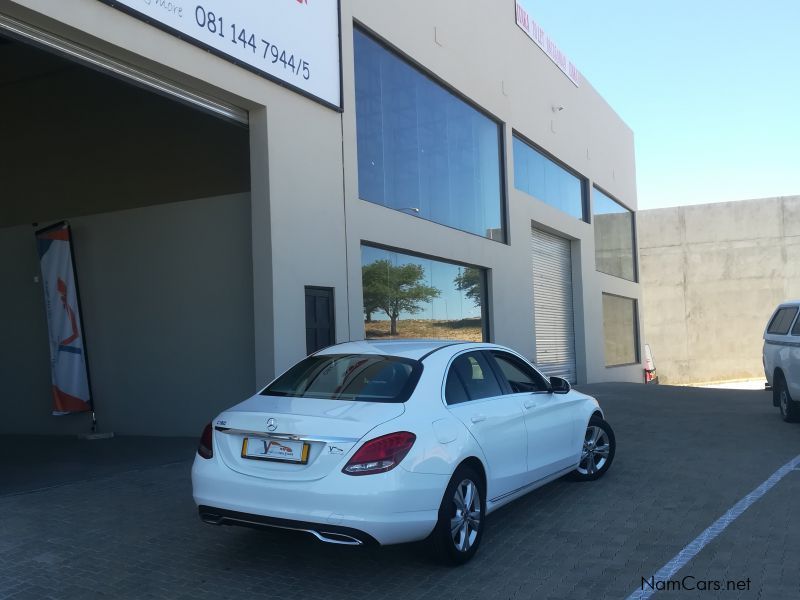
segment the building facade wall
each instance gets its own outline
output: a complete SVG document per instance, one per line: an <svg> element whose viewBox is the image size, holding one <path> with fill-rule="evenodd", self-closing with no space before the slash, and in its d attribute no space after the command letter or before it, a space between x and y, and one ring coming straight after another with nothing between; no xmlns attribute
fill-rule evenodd
<svg viewBox="0 0 800 600"><path fill-rule="evenodd" d="M645 342L652 346L660 379L665 383L699 383L763 377L762 352L762 335L767 322L779 302L800 296L800 196L792 196L641 211L639 215L640 246Z"/></svg>
<svg viewBox="0 0 800 600"><path fill-rule="evenodd" d="M248 194L237 194L71 218L94 402L100 428L120 434L196 435L210 417L253 391L253 327ZM0 297L0 313L9 316L0 353L0 368L5 387L0 434L84 434L91 425L88 413L53 418L48 339L42 286L34 278L39 272L39 262L30 225L0 229L0 255L16 259L0 261L0 278L9 284Z"/></svg>
<svg viewBox="0 0 800 600"><path fill-rule="evenodd" d="M575 325L579 382L616 380L641 381L641 366L605 368L601 292L608 291L638 299L638 284L595 271L594 228L514 188L512 143L514 131L524 135L589 180L607 189L630 208L636 210L635 169L633 157L633 134L586 81L576 88L514 23L512 2L506 11L498 9L497 3L480 1L452 4L406 3L402 11L387 11L385 5L364 0L352 2L352 16L359 24L393 46L501 122L504 136L506 208L509 245L491 241L358 200L355 115L353 110L344 112L345 183L348 224L349 287L355 299L350 305L350 319L356 337L362 334L359 246L362 240L489 268L489 304L492 341L514 347L529 357L535 356L530 240L532 223L572 240L573 250ZM343 15L344 106L354 104L354 93L351 19ZM564 110L554 114L552 106L565 106ZM475 39L481 39L480 52L476 51Z"/></svg>
<svg viewBox="0 0 800 600"><path fill-rule="evenodd" d="M637 211L633 134L585 79L577 88L515 24L512 1L501 7L487 0L432 3L415 0L394 3L341 0L343 112L336 112L95 0L54 3L47 0L0 0L0 12L126 61L186 87L210 94L250 111L250 143L253 312L255 343L254 388L305 355L303 286L334 287L337 341L364 338L360 250L362 242L488 268L488 318L492 341L512 346L532 358L535 353L530 234L532 224L572 240L577 368L579 383L615 380L642 381L641 364L605 367L602 292L640 300L639 284L596 271L593 225L576 219L514 188L512 142L514 131L527 138L586 179L589 191L597 184L632 211ZM354 21L501 123L505 169L502 173L508 244L475 236L358 199L353 27Z"/></svg>

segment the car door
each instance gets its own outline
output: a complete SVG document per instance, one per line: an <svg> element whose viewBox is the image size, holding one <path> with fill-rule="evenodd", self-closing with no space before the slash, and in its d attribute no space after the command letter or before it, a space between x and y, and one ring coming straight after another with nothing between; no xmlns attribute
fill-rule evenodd
<svg viewBox="0 0 800 600"><path fill-rule="evenodd" d="M528 441L527 446L527 467L529 474L529 482L537 481L574 465L580 453L580 443L577 438L578 422L577 400L569 394L555 394L550 392L549 381L528 363L522 359L508 352L493 350L489 352L499 374L507 385L509 397L518 399L523 408Z"/></svg>
<svg viewBox="0 0 800 600"><path fill-rule="evenodd" d="M486 355L480 351L468 351L456 356L450 363L445 381L445 399L451 413L465 425L482 449L487 462L487 498L491 500L507 494L525 485L527 481L527 434L525 428L523 410L518 397L502 393L503 389Z"/></svg>

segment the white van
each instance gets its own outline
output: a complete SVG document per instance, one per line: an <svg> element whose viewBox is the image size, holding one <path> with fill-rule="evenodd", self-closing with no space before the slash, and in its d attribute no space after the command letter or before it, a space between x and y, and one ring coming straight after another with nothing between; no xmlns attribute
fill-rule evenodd
<svg viewBox="0 0 800 600"><path fill-rule="evenodd" d="M776 309L769 321L764 333L763 362L766 379L773 391L773 404L780 408L782 418L786 421L800 421L800 316L800 300L783 302Z"/></svg>

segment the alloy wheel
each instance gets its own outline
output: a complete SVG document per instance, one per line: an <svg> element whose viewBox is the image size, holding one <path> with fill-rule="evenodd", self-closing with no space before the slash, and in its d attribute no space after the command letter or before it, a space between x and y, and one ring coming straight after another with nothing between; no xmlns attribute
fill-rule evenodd
<svg viewBox="0 0 800 600"><path fill-rule="evenodd" d="M600 427L596 425L590 425L587 429L582 450L580 463L577 469L578 472L584 475L593 475L603 468L608 460L610 450L610 446L608 434Z"/></svg>
<svg viewBox="0 0 800 600"><path fill-rule="evenodd" d="M481 501L477 485L469 479L465 479L456 487L453 499L455 509L454 514L450 521L450 529L453 543L458 551L467 552L475 542L481 525Z"/></svg>

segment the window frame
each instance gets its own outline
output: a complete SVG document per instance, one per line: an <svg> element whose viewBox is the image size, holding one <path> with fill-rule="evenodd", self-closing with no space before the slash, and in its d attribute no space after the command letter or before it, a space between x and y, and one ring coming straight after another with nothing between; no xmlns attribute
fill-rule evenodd
<svg viewBox="0 0 800 600"><path fill-rule="evenodd" d="M509 195L507 182L508 160L506 149L506 123L499 117L488 110L431 70L358 20L353 19L353 36L357 31L369 38L391 54L415 70L421 76L429 80L494 123L498 129L498 146L500 194L500 224L503 234L503 239L499 240L426 218L416 217L431 223L486 240L506 245L510 245L509 209L508 202ZM405 214L401 209L397 209L368 200L362 197L358 179L358 161L356 155L356 195L359 200L397 212ZM354 97L355 135L357 145L357 113ZM355 64L355 51L352 59Z"/></svg>
<svg viewBox="0 0 800 600"><path fill-rule="evenodd" d="M610 296L625 299L633 302L633 311L634 321L633 325L634 331L634 348L635 358L634 362L614 364L605 364L605 369L638 365L642 364L640 346L640 328L639 303L639 299L603 291L601 296ZM604 362L606 360L605 353L605 323L603 323Z"/></svg>
<svg viewBox="0 0 800 600"><path fill-rule="evenodd" d="M631 232L633 269L633 279L629 280L624 277L600 270L597 265L597 258L596 229L594 229L595 245L595 271L613 277L638 284L640 279L639 268L637 225L637 216L636 211L632 209L624 203L620 201L613 195L594 182L591 187L592 193L596 190L611 200L631 214ZM591 222L594 228L594 203L592 199L590 210L592 219Z"/></svg>
<svg viewBox="0 0 800 600"><path fill-rule="evenodd" d="M481 343L489 343L491 339L490 317L489 304L490 306L489 296L490 284L489 282L491 269L486 267L456 260L447 259L419 252L394 247L361 239L359 249L363 246L409 256L462 267L478 269L483 273L482 284L482 290L483 304L481 308L482 333L483 339ZM363 288L362 290L362 302L363 300Z"/></svg>
<svg viewBox="0 0 800 600"><path fill-rule="evenodd" d="M583 216L577 220L587 224L592 224L591 215L591 210L589 194L590 187L588 178L534 142L517 130L512 128L512 149L513 147L513 139L516 138L521 142L551 162L579 180L581 184L581 207ZM516 190L530 197L542 202L555 209L572 217L573 216L541 198L536 197L524 190L517 188L513 180L511 184ZM513 179L516 180L516 168ZM515 157L516 156L512 156L512 164Z"/></svg>

